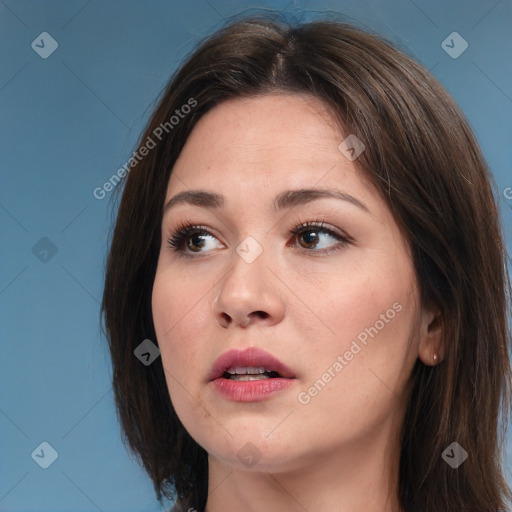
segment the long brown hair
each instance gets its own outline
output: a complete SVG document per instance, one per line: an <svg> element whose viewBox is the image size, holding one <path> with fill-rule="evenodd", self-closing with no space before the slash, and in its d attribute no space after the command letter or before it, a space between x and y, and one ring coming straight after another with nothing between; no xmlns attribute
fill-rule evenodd
<svg viewBox="0 0 512 512"><path fill-rule="evenodd" d="M411 247L423 305L436 306L443 331L444 361L432 368L418 360L412 370L410 396L403 427L399 475L399 499L405 511L494 512L509 507L511 494L501 467L511 398L510 333L506 315L510 314L510 286L506 266L506 257L489 170L467 120L452 98L428 71L383 38L341 22L317 21L295 26L265 17L255 17L230 23L202 42L172 77L141 138L138 151L151 139L156 145L130 169L126 179L108 257L102 308L104 325L112 357L115 400L126 443L137 454L153 482L159 501L165 496L202 511L207 497L208 473L207 452L192 439L179 420L170 400L160 357L147 367L134 356L134 349L147 337L157 344L152 318L151 297L159 251L162 209L170 173L194 125L210 109L231 98L255 96L273 92L310 94L322 100L339 122L343 133L356 135L367 147L355 162L382 194ZM455 440L468 454L468 459L455 470L442 459L442 452ZM169 121L180 110L179 121Z"/></svg>

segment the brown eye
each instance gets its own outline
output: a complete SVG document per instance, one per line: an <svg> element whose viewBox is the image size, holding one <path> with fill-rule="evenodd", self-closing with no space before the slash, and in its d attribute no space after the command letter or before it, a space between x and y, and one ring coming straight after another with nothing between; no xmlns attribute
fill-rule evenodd
<svg viewBox="0 0 512 512"><path fill-rule="evenodd" d="M308 222L308 223L300 225L291 232L297 236L300 247L311 252L326 253L340 248L350 243L351 239L346 235L338 233L331 229L324 227L323 223ZM329 238L330 238L339 243L329 244ZM327 247L318 247L322 244Z"/></svg>
<svg viewBox="0 0 512 512"><path fill-rule="evenodd" d="M313 254L317 253L324 254L341 248L351 243L352 239L347 235L324 226L323 222L310 222L297 226L292 232L298 240L298 244L301 249ZM217 240L215 236L204 226L200 226L187 223L178 227L174 233L168 239L168 244L179 255L188 256L207 252L209 243L208 238L212 240ZM335 242L330 242L329 238Z"/></svg>
<svg viewBox="0 0 512 512"><path fill-rule="evenodd" d="M199 251L197 251L198 252L204 247L205 243L206 242L200 238L206 236L203 234L194 234L190 236L186 236L183 240L187 242L187 247L194 252L197 252L193 250L199 246Z"/></svg>
<svg viewBox="0 0 512 512"><path fill-rule="evenodd" d="M304 241L305 243L305 247L303 248L311 248L311 246L313 246L318 243L319 239L318 230L309 229L299 233L298 239Z"/></svg>
<svg viewBox="0 0 512 512"><path fill-rule="evenodd" d="M175 232L168 238L168 243L171 248L179 254L187 254L194 253L198 254L204 252L202 249L208 245L208 241L207 238L216 239L204 226L199 226L188 224L179 226Z"/></svg>

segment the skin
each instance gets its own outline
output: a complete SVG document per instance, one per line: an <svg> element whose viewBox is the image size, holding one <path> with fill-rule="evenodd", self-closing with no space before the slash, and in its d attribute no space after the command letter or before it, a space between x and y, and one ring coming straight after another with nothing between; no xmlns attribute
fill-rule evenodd
<svg viewBox="0 0 512 512"><path fill-rule="evenodd" d="M178 204L163 215L161 248L152 296L153 317L170 396L178 416L189 433L209 453L209 493L206 512L232 510L257 511L376 512L398 512L397 479L401 431L411 371L418 357L426 364L434 364L433 353L441 357L435 314L420 305L418 285L408 247L382 196L338 147L348 134L343 134L319 99L304 95L274 94L227 101L208 112L193 129L169 179L166 201L184 190L199 189L224 194L225 206L219 209L206 209L196 205ZM263 401L244 403L226 400L205 379L216 359L227 350L253 346L265 349L293 369L297 377L291 387ZM307 404L300 403L297 396L308 389L349 349L354 339L396 303L403 307L361 349ZM368 210L335 198L324 198L275 213L271 201L281 191L301 188L334 188L357 198ZM182 247L189 259L172 250L167 241L182 220L209 227L210 235L189 238ZM349 234L352 242L344 244L314 226L305 233L291 234L293 228L307 221L323 221L328 228ZM250 235L264 251L249 264L235 250ZM260 458L254 466L248 468L236 455L249 441L257 448ZM340 249L326 254L322 250L336 247Z"/></svg>

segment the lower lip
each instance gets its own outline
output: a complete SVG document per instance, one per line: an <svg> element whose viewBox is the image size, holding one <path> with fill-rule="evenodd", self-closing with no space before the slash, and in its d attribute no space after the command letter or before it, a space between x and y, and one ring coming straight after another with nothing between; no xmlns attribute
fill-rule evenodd
<svg viewBox="0 0 512 512"><path fill-rule="evenodd" d="M238 402L252 402L264 400L279 392L291 386L295 379L281 378L273 378L250 381L239 381L223 378L217 378L212 382L215 389L224 397L230 400Z"/></svg>

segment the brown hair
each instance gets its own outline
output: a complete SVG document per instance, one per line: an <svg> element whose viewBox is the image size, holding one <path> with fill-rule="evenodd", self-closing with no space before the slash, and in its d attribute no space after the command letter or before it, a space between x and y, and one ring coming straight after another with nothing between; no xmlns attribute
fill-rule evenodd
<svg viewBox="0 0 512 512"><path fill-rule="evenodd" d="M498 213L491 187L492 179L472 130L456 103L427 70L379 36L341 22L316 21L296 26L260 16L230 23L202 42L171 79L140 141L139 149L158 132L162 139L131 170L125 182L107 264L102 309L112 359L115 399L124 437L152 479L160 503L163 495L202 511L206 501L208 478L207 452L190 437L175 413L168 392L161 359L146 367L134 355L134 350L146 337L157 343L152 317L151 296L160 246L162 211L170 173L194 125L209 109L231 98L255 96L273 92L310 94L324 101L346 134L355 134L367 147L356 163L381 192L410 244L423 303L437 308L443 332L444 361L432 368L417 360L412 372L410 395L403 427L399 475L399 498L405 511L488 512L507 508L511 494L501 468L510 403L510 333L506 318L510 311L510 287ZM440 455L455 440L470 454L462 465L453 470ZM175 124L168 119L186 104L195 106Z"/></svg>

